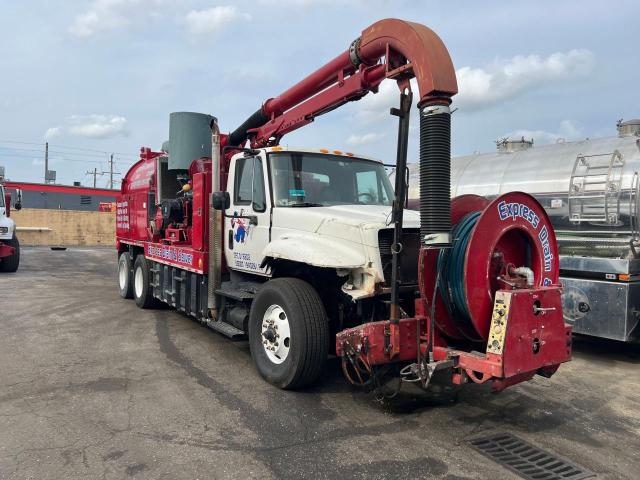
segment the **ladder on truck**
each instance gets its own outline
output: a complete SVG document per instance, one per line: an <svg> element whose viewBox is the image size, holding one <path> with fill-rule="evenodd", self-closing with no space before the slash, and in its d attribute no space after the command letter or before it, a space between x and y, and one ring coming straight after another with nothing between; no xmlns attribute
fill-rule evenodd
<svg viewBox="0 0 640 480"><path fill-rule="evenodd" d="M611 225L618 225L620 221L620 196L624 161L620 151L616 150L611 153L588 155L579 154L575 160L570 180L568 199L569 220L573 223L587 222L596 224Z"/></svg>

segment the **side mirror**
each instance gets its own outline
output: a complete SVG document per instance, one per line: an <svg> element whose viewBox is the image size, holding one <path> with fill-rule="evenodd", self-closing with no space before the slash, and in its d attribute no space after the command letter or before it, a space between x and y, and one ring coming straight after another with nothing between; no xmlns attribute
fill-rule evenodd
<svg viewBox="0 0 640 480"><path fill-rule="evenodd" d="M227 210L230 206L230 196L228 192L224 191L217 192L213 192L211 195L211 206L216 210Z"/></svg>
<svg viewBox="0 0 640 480"><path fill-rule="evenodd" d="M14 209L17 211L21 209L22 208L21 204L22 200L22 190L20 189L16 189L16 199L14 203Z"/></svg>

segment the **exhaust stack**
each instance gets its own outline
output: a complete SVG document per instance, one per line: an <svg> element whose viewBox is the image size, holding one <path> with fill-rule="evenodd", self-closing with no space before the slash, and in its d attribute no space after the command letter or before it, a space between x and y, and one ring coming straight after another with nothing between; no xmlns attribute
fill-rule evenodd
<svg viewBox="0 0 640 480"><path fill-rule="evenodd" d="M219 289L221 284L222 252L222 212L212 208L212 192L209 199L209 247L208 276L208 307L211 319L216 322L218 315L218 310L219 306L215 291ZM216 192L220 190L220 164L221 160L220 149L220 130L216 119L212 118L210 125L211 129L211 148L212 171L211 191Z"/></svg>

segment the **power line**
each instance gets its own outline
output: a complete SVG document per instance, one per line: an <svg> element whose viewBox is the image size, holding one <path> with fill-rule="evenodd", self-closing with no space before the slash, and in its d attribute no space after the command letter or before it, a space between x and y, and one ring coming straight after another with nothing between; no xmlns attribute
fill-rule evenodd
<svg viewBox="0 0 640 480"><path fill-rule="evenodd" d="M67 149L84 151L100 153L107 155L112 153L119 156L124 157L128 157L137 159L138 156L120 152L111 152L103 150L80 147L68 146L57 144L51 144L54 148L61 149ZM35 145L39 146L44 147L46 142L29 142L6 140L0 139L0 143L5 143L25 145Z"/></svg>
<svg viewBox="0 0 640 480"><path fill-rule="evenodd" d="M86 160L76 159L62 158L55 156L50 155L49 159L58 162L68 162L83 163L102 164L104 161L96 160ZM13 158L27 158L35 160L44 160L44 155L34 156L36 155L18 154L11 154L0 152L0 157L9 160ZM126 162L114 162L115 163L128 163ZM109 160L103 160L108 161Z"/></svg>
<svg viewBox="0 0 640 480"><path fill-rule="evenodd" d="M76 152L66 152L55 150L49 149L49 153L64 156L86 157L101 158L107 159L110 154L106 153L104 155L92 154L88 154ZM42 153L42 150L34 149L20 148L12 147L8 147L0 145L0 149L7 150L12 152L16 151L19 152L27 152ZM117 163L128 164L136 160L132 159L130 160L115 161ZM1 155L4 152L0 152ZM118 158L124 158L119 156Z"/></svg>

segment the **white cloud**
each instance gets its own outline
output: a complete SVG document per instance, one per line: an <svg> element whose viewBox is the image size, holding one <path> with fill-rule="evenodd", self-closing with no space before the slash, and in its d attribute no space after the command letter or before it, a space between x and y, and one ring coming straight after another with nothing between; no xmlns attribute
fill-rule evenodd
<svg viewBox="0 0 640 480"><path fill-rule="evenodd" d="M49 140L61 136L69 136L82 137L96 139L102 139L113 138L119 136L128 136L127 121L126 117L115 115L105 115L94 114L90 115L75 115L68 117L62 125L49 128L45 133L45 139Z"/></svg>
<svg viewBox="0 0 640 480"><path fill-rule="evenodd" d="M89 9L85 12L76 16L73 23L69 28L70 33L79 37L88 37L98 32L120 27L128 23L129 19L124 14L126 10L134 4L138 3L138 0L94 0Z"/></svg>
<svg viewBox="0 0 640 480"><path fill-rule="evenodd" d="M565 140L569 141L579 139L584 137L583 130L575 125L569 120L563 120L560 124L558 129L556 132L552 132L543 130L533 130L521 129L510 132L504 135L504 137L515 138L523 137L526 139L533 139L535 144L540 145L559 142Z"/></svg>
<svg viewBox="0 0 640 480"><path fill-rule="evenodd" d="M372 144L377 142L387 135L384 133L379 133L372 132L359 135L355 134L351 134L344 142L348 145L355 146L359 146Z"/></svg>
<svg viewBox="0 0 640 480"><path fill-rule="evenodd" d="M478 109L516 96L528 90L555 82L588 75L593 69L595 62L592 54L589 50L575 49L567 52L557 52L543 58L538 55L518 55L508 60L497 60L485 68L462 67L456 71L458 81L459 93L454 99L456 105L467 110Z"/></svg>
<svg viewBox="0 0 640 480"><path fill-rule="evenodd" d="M239 12L236 6L217 6L209 9L197 11L193 10L187 13L184 19L189 33L195 36L199 36L213 34L217 33L228 26L232 22L240 20L250 21L252 18L250 14Z"/></svg>
<svg viewBox="0 0 640 480"><path fill-rule="evenodd" d="M559 52L543 57L536 55L519 55L507 60L497 60L485 68L462 67L456 71L459 93L453 98L455 106L467 111L482 109L515 97L526 92L545 85L587 75L593 70L595 63L592 53L587 50L574 50L565 53ZM399 105L399 90L395 82L385 81L380 86L378 94L368 94L356 108L358 119L365 122L379 120L389 116L389 108ZM418 96L417 82L413 78L411 85L414 96L414 103Z"/></svg>
<svg viewBox="0 0 640 480"><path fill-rule="evenodd" d="M45 139L50 139L58 137L62 135L62 127L58 126L56 127L52 127L46 130L45 135L44 134Z"/></svg>
<svg viewBox="0 0 640 480"><path fill-rule="evenodd" d="M101 32L133 25L138 21L148 18L157 18L161 15L154 9L164 3L164 0L94 0L90 5L88 10L76 16L73 22L69 27L69 32L74 35L81 38L86 38Z"/></svg>

